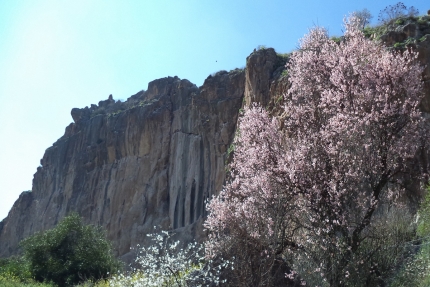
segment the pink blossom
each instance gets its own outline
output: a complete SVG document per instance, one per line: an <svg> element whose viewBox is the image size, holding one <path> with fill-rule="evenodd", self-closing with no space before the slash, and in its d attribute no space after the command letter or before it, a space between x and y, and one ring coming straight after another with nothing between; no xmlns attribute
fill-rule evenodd
<svg viewBox="0 0 430 287"><path fill-rule="evenodd" d="M288 64L290 88L284 96L286 120L282 132L277 120L269 116L265 109L255 105L246 108L238 126L238 136L235 140L234 158L231 168L232 179L217 196L213 198L207 206L209 213L205 226L210 233L207 245L207 257L234 252L233 246L245 242L257 249L267 250L274 258L280 254L287 260L300 263L298 259L306 255L315 260L319 276L335 286L341 281L352 278L347 267L360 262L359 247L374 217L375 211L385 202L389 202L392 194L402 192L403 180L420 179L423 173L416 165L415 156L427 138L427 130L418 107L423 96L421 76L423 69L417 62L417 54L413 52L392 53L380 45L366 38L358 28L357 19L352 18L345 22L346 33L339 45L329 38L326 30L320 27L311 30L300 42L300 49L292 54ZM327 260L321 266L319 260Z"/></svg>

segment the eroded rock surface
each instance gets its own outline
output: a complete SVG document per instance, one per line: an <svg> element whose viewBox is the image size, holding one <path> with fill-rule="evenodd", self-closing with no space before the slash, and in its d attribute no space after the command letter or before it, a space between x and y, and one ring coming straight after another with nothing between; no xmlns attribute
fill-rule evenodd
<svg viewBox="0 0 430 287"><path fill-rule="evenodd" d="M402 23L397 26L392 23L387 28L388 30L378 38L384 45L400 52L408 50L418 51L418 58L425 68L423 76L425 96L421 104L421 108L425 113L430 113L430 16L423 16L419 18L406 18L398 20Z"/></svg>
<svg viewBox="0 0 430 287"><path fill-rule="evenodd" d="M72 109L72 116L75 122L68 126L64 136L48 148L34 177L32 191L22 193L0 228L0 257L16 254L19 241L35 232L54 227L59 220L72 211L78 212L88 222L106 227L109 239L113 240L118 255L127 256L130 248L143 241L148 233L153 232L153 226L159 226L164 229L175 229L187 239L203 237L201 221L205 213L205 200L221 189L225 178L224 164L228 147L232 142L245 88L245 75L243 70L234 70L230 72L220 72L206 80L200 89L187 80L182 80L176 77L163 78L150 83L146 92L140 92L125 103L116 103L111 96L107 100L83 109Z"/></svg>

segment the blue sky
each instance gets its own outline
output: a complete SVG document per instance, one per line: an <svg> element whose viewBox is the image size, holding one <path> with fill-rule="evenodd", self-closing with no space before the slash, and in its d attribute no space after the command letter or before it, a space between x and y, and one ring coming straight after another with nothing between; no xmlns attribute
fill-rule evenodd
<svg viewBox="0 0 430 287"><path fill-rule="evenodd" d="M67 125L72 122L70 110L75 107L81 108L105 99L111 94L116 99L125 99L143 89L154 79L170 76L185 78L200 86L208 75L218 71L244 67L248 55L259 45L271 46L279 53L290 52L297 47L298 40L311 28L316 25L327 27L331 35L342 35L342 18L351 12L367 8L373 15L374 25L380 10L397 1L303 0L299 1L281 0L248 1L236 0L183 0L179 1L121 0L32 0L8 1L0 1L0 158L3 162L0 166L0 220L5 217L22 191L31 189L33 176L46 149L62 136ZM423 15L430 7L428 0L404 1L406 6L415 6Z"/></svg>

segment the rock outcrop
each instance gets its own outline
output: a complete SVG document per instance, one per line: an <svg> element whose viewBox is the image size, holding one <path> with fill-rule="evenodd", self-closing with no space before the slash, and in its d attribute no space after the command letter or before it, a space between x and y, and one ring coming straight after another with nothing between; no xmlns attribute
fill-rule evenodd
<svg viewBox="0 0 430 287"><path fill-rule="evenodd" d="M228 148L233 140L240 109L243 103L246 85L258 86L253 81L270 86L270 76L274 70L273 65L266 65L263 69L259 66L249 67L255 73L251 81L246 79L245 70L221 71L206 79L203 86L199 88L187 80L171 77L155 80L148 85L147 91L142 91L122 103L111 98L82 109L73 108L71 112L74 122L67 127L64 136L47 149L34 176L32 191L21 194L6 218L0 224L0 257L6 257L17 253L19 241L35 232L53 228L64 216L73 211L78 212L86 222L106 227L108 238L114 242L116 253L129 262L130 248L145 241L146 234L153 232L154 226L176 231L182 240L200 239L204 237L202 222L206 212L205 201L221 190L225 180L225 166ZM258 57L261 62L268 62L277 57L274 49L265 49L263 53L255 53L251 58ZM264 83L258 79L258 74L264 72Z"/></svg>
<svg viewBox="0 0 430 287"><path fill-rule="evenodd" d="M127 254L131 247L141 242L146 233L152 232L155 225L167 229L179 229L200 222L205 213L205 200L221 189L225 176L225 154L234 137L236 122L242 103L245 86L245 75L243 70L234 70L229 73L221 72L207 79L200 89L187 80L171 77L157 80L150 83L146 92L142 92L130 99L125 110L117 110L125 106L116 103L111 97L95 106L72 110L73 123L66 128L65 135L47 149L34 177L32 190L21 195L5 220L0 235L0 257L15 254L19 241L35 232L53 227L59 220L72 211L76 211L88 222L106 227L109 239L114 241L118 256ZM194 233L201 232L201 228L195 228ZM188 234L192 237L199 237L199 234Z"/></svg>
<svg viewBox="0 0 430 287"><path fill-rule="evenodd" d="M383 44L399 51L403 51L407 49L411 49L419 53L419 61L425 66L425 70L423 76L425 95L420 108L425 112L430 113L430 16L423 16L419 18L401 18L388 25L387 30L384 34L379 37L379 39Z"/></svg>

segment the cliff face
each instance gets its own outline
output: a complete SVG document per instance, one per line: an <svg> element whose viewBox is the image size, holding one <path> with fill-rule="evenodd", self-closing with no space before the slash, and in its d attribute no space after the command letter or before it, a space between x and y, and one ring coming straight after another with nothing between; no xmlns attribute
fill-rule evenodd
<svg viewBox="0 0 430 287"><path fill-rule="evenodd" d="M109 238L115 242L119 256L125 254L148 233L152 232L154 225L159 225L164 229L177 229L196 222L205 214L204 201L223 186L225 153L234 136L235 125L242 102L244 87L244 71L232 71L218 74L208 79L200 89L188 81L177 78L165 78L150 82L147 92L140 94L135 106L121 112L97 115L87 119L85 110L73 112L76 122L68 127L64 136L47 150L34 177L32 192L22 194L7 217L1 232L1 256L13 255L19 241L34 232L52 227L70 211L76 211L89 222L107 227ZM103 107L103 101L98 107Z"/></svg>
<svg viewBox="0 0 430 287"><path fill-rule="evenodd" d="M234 137L238 115L244 99L245 83L255 85L255 81L265 88L270 87L270 76L275 69L276 54L272 48L253 53L250 58L265 62L264 71L269 77L260 80L257 73L250 81L246 79L245 70L222 71L208 77L200 89L189 81L171 77L153 81L148 86L148 90L134 95L124 103L115 102L112 97L88 108L72 110L73 123L68 126L63 137L47 149L34 176L32 192L23 192L0 227L0 258L17 253L19 241L35 232L52 228L62 218L72 211L78 212L86 222L104 226L108 236L114 243L117 254L126 259L131 247L145 241L145 234L153 232L154 225L166 229L175 229L183 240L203 238L202 220L205 214L205 200L221 190L225 177L225 163L228 149ZM247 69L262 69L259 65Z"/></svg>
<svg viewBox="0 0 430 287"><path fill-rule="evenodd" d="M87 222L103 226L107 229L108 238L114 242L116 253L128 262L132 260L130 248L145 241L145 234L152 233L154 226L176 231L179 237L185 241L204 238L202 224L205 213L205 200L220 191L225 180L225 165L228 155L228 149L233 140L240 109L244 103L258 102L273 109L273 113L278 115L276 106L288 86L287 77L281 75L286 60L272 49L255 50L248 58L245 70L222 71L208 77L200 89L187 80L169 77L151 82L147 90L130 97L125 103L115 102L112 97L88 108L72 110L73 123L68 126L64 136L48 148L34 177L32 191L22 193L5 219L0 224L0 257L6 257L17 253L19 241L35 232L51 228L70 212L77 211ZM417 44L422 63L429 64L430 56L429 35ZM430 64L424 74L426 96L422 104L423 111L430 112Z"/></svg>
<svg viewBox="0 0 430 287"><path fill-rule="evenodd" d="M400 51L408 49L411 49L418 52L418 58L419 60L425 68L423 75L424 88L426 96L424 98L422 102L421 109L425 112L430 113L430 16L422 16L421 21L411 20L412 19L407 20L402 24L393 27L387 32L380 37L380 41L386 45L393 47Z"/></svg>

